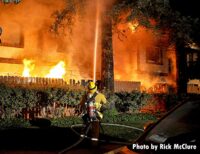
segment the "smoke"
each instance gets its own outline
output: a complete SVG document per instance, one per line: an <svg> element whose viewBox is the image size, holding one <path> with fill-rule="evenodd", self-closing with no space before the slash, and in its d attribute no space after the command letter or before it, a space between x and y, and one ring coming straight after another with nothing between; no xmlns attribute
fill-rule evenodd
<svg viewBox="0 0 200 154"><path fill-rule="evenodd" d="M103 14L112 4L115 0L89 0L85 1L85 6L81 9L84 9L76 15L75 18L71 33L69 33L70 28L66 25L61 25L58 36L49 29L55 21L55 18L51 15L56 11L62 11L66 6L66 0L23 0L18 5L10 4L6 5L0 4L0 25L3 29L3 32L1 36L2 43L13 46L25 46L21 49L17 48L2 49L1 51L0 57L24 59L29 59L33 60L35 65L34 72L35 75L43 75L47 73L51 67L61 61L65 61L66 67L67 78L92 78L93 70L93 61L95 36L97 1L99 4L100 13L99 20L101 25L101 19L104 14ZM146 65L145 50L151 46L155 46L157 42L157 39L151 30L148 30L143 27L138 27L134 32L134 27L130 28L128 23L123 25L118 25L118 28L122 30L122 33L113 33L114 64L115 79L120 80L140 81L147 86L151 86L157 79L150 75L145 75L141 73L145 70L151 71L155 70L167 73L167 68L160 67L156 67L153 65ZM100 76L101 58L101 35L99 35L98 49L97 54L97 80ZM22 73L23 67L10 64L5 64L9 65L7 70L17 71L18 74ZM167 57L172 59L173 67L175 62L174 57L171 53ZM99 28L99 34L101 34L101 26ZM5 65L1 65L0 68L5 68ZM163 64L167 65L166 60ZM173 81L174 75L171 80Z"/></svg>
<svg viewBox="0 0 200 154"><path fill-rule="evenodd" d="M81 15L82 19L77 20L73 30L72 43L73 41L73 50L74 50L72 59L76 59L74 62L77 67L79 69L82 76L86 75L85 72L91 77L92 77L93 65L95 38L96 24L99 23L98 30L99 33L98 36L97 58L96 57L97 65L96 73L97 75L97 79L100 79L101 68L101 28L103 12L113 3L113 0L90 0L86 1L86 7L85 5L84 15ZM99 15L97 15L97 14L99 10ZM99 17L99 19L96 18Z"/></svg>
<svg viewBox="0 0 200 154"><path fill-rule="evenodd" d="M61 60L65 61L66 63L68 74L71 74L72 78L80 75L84 77L92 77L93 63L94 37L95 32L96 16L96 10L97 8L96 1L92 0L88 0L84 9L84 14L77 14L75 22L72 29L72 33L68 33L69 28L65 24L63 30L62 27L58 36L49 30L51 26L56 19L51 16L56 10L60 11L64 9L66 5L66 0L61 0L57 1L53 0L43 1L45 0L24 0L17 5L0 5L0 25L3 27L2 42L9 45L14 46L20 46L23 36L24 42L24 51L19 53L16 48L16 52L12 52L7 56L9 57L21 59L31 59L35 61L35 72L39 71L38 67L45 66L53 65ZM100 73L100 46L98 47L97 66L97 72Z"/></svg>
<svg viewBox="0 0 200 154"><path fill-rule="evenodd" d="M2 42L8 44L12 46L18 46L23 41L21 37L23 37L24 41L24 52L18 54L18 57L23 57L21 58L28 57L35 58L35 56L40 58L40 54L38 57L38 53L41 53L42 48L41 45L44 41L48 41L44 43L51 45L50 46L50 49L52 43L50 39L48 38L43 35L48 34L49 26L53 21L52 17L51 19L51 15L56 9L60 9L64 6L64 1L59 1L50 0L46 1L36 0L25 0L23 1L17 5L7 4L9 5L0 5L0 23L3 27Z"/></svg>

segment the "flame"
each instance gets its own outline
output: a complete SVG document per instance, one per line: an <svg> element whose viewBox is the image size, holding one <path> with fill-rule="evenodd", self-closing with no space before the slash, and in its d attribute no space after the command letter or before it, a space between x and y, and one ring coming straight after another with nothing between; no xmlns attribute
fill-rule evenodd
<svg viewBox="0 0 200 154"><path fill-rule="evenodd" d="M39 72L33 72L35 71L34 68L35 70L35 65L33 60L24 59L23 62L24 66L24 70L23 71L22 76L27 77L31 77L36 76L52 78L63 78L64 80L64 76L66 73L65 66L65 62L63 61L59 61L56 65L51 68L49 68L49 73ZM42 74L44 75L41 75Z"/></svg>
<svg viewBox="0 0 200 154"><path fill-rule="evenodd" d="M64 78L64 76L66 73L65 66L65 62L64 61L60 61L59 63L50 70L49 74L48 74L44 77L53 78Z"/></svg>
<svg viewBox="0 0 200 154"><path fill-rule="evenodd" d="M130 22L129 21L128 26L131 31L131 32L135 32L137 28L139 25L139 23L137 22Z"/></svg>
<svg viewBox="0 0 200 154"><path fill-rule="evenodd" d="M115 71L114 78L115 80L124 81L133 81L140 82L141 86L141 91L150 92L163 92L165 91L163 87L166 87L167 92L167 85L176 89L176 61L175 48L168 45L168 33L167 29L162 35L162 37L158 37L153 30L147 28L139 25L139 24L136 20L125 24L123 23L118 25L119 30L124 30L123 35L115 34L113 36L113 45L115 66L114 67L114 73ZM149 52L153 52L154 47L158 45L158 43L162 43L165 50L162 51L163 57L162 56L163 66L159 65L148 63L146 53ZM167 75L160 75L160 72L167 73ZM157 24L151 20L151 25ZM123 55L121 54L123 51Z"/></svg>
<svg viewBox="0 0 200 154"><path fill-rule="evenodd" d="M34 65L33 60L24 59L23 62L24 66L23 75L25 77L30 77L31 76L30 72L34 70L35 64Z"/></svg>

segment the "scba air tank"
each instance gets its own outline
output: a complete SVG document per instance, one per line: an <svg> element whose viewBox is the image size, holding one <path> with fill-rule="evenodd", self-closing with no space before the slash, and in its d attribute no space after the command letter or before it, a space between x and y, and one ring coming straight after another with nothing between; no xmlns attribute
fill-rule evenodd
<svg viewBox="0 0 200 154"><path fill-rule="evenodd" d="M93 101L89 101L91 102L88 102L88 107L87 111L88 109L88 114L91 120L97 119L96 118L96 109Z"/></svg>

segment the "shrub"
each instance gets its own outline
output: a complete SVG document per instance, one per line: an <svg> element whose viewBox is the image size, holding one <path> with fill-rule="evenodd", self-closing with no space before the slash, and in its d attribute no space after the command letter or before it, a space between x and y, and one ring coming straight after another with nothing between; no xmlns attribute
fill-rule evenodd
<svg viewBox="0 0 200 154"><path fill-rule="evenodd" d="M117 111L120 112L125 112L134 113L138 112L140 108L146 104L152 96L152 95L146 93L134 92L129 93L127 92L119 92L121 93L116 93L111 95L108 99L108 103L110 104L114 104L113 107L116 107Z"/></svg>
<svg viewBox="0 0 200 154"><path fill-rule="evenodd" d="M21 118L4 118L6 119L1 119L0 125L0 129L15 128L26 128L30 126L30 123L27 121Z"/></svg>
<svg viewBox="0 0 200 154"><path fill-rule="evenodd" d="M59 118L51 119L51 124L52 126L65 127L69 127L74 124L82 124L83 122L81 118L79 117L72 116L72 117Z"/></svg>
<svg viewBox="0 0 200 154"><path fill-rule="evenodd" d="M9 87L2 84L0 86L0 118L2 119L6 118L10 119L16 117L22 117L22 113L23 109L31 109L34 107L42 106L49 107L51 111L52 117L56 118L58 117L62 117L63 115L64 108L69 106L72 107L77 107L81 99L85 93L85 90L65 88L65 89L60 88L32 89L17 87ZM167 109L169 109L179 102L188 98L188 95L183 95L179 96L171 94L170 95L164 94L152 94L137 92L133 92L129 93L127 92L123 92L113 93L105 92L106 97L108 102L105 107L107 110L105 114L114 116L120 113L139 113L144 106L148 105L152 105L164 103ZM159 108L155 108L158 113L163 112ZM51 106L56 104L56 108Z"/></svg>
<svg viewBox="0 0 200 154"><path fill-rule="evenodd" d="M0 103L1 113L0 118L12 118L22 116L22 112L21 112L23 108L30 108L36 105L38 98L37 100L36 92L35 90L27 89L13 88L7 87L3 85L0 85Z"/></svg>
<svg viewBox="0 0 200 154"><path fill-rule="evenodd" d="M0 86L0 118L8 118L8 119L16 117L21 117L23 109L32 109L32 108L41 106L43 107L52 106L53 103L56 103L57 107L60 107L55 110L55 111L53 116L57 116L60 117L63 111L63 107L68 105L73 106L75 106L80 103L81 98L84 94L84 92L85 91L76 89L77 90L67 89L56 88L36 89L31 89L19 87L9 87L2 84Z"/></svg>

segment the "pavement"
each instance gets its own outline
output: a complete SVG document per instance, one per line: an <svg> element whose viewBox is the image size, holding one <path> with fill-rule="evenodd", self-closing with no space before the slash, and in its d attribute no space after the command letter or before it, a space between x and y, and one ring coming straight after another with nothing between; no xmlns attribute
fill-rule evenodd
<svg viewBox="0 0 200 154"><path fill-rule="evenodd" d="M49 127L42 127L20 128L14 128L10 129L0 130L0 154L56 154L60 151L72 145L78 141L80 139L78 135L76 135L70 128L66 128L47 126ZM117 144L103 143L99 143L97 146L93 147L91 146L90 141L86 139L77 146L73 148L69 151L65 152L65 154L101 154L122 146L122 145ZM101 134L99 138L106 140L114 140L123 141L118 139L107 136Z"/></svg>

